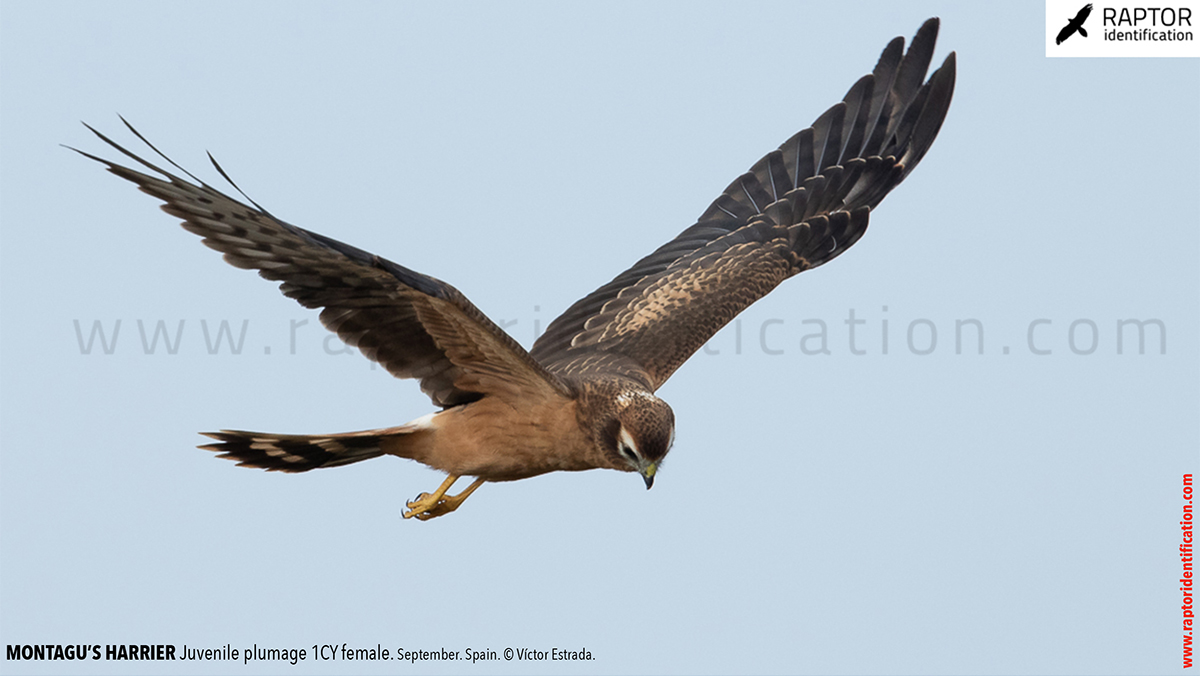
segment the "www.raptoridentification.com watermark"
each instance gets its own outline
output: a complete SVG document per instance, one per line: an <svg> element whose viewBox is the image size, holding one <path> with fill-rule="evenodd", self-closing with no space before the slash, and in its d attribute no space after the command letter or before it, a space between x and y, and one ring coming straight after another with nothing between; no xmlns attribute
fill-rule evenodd
<svg viewBox="0 0 1200 676"><path fill-rule="evenodd" d="M1141 317L1037 317L1011 322L988 322L976 317L931 318L923 317L898 318L883 305L879 311L862 312L850 307L842 317L736 318L697 353L708 357L753 354L772 356L911 355L920 357L941 353L982 356L1021 354L1043 357L1055 354L1157 356L1167 355L1168 327L1162 319ZM79 355L137 354L147 356L188 354L219 355L350 355L356 351L309 318L267 322L246 319L88 319L74 319L71 324ZM501 320L496 323L520 341L531 343L543 332L543 321L538 318Z"/></svg>
<svg viewBox="0 0 1200 676"><path fill-rule="evenodd" d="M1182 594L1183 632L1183 667L1187 669L1193 667L1193 649L1195 606L1195 582L1193 562L1194 556L1194 519L1193 502L1194 498L1193 475L1189 473L1183 475L1183 488L1182 495L1184 502L1180 524L1181 532L1181 542L1179 546L1179 555L1182 566L1179 589Z"/></svg>

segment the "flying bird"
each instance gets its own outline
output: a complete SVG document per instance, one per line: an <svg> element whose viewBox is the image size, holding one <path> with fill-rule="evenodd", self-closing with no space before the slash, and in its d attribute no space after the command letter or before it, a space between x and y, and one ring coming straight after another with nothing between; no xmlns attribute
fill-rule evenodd
<svg viewBox="0 0 1200 676"><path fill-rule="evenodd" d="M319 308L322 324L398 378L414 378L439 410L396 427L327 435L276 434L229 430L204 434L217 442L202 447L245 466L290 473L346 465L386 454L411 459L447 474L439 489L408 502L404 518L430 519L452 512L483 483L520 480L550 472L604 468L639 474L649 489L675 439L673 411L654 391L718 330L784 280L840 256L864 234L871 210L915 168L935 139L950 105L955 81L955 53L926 80L939 26L937 18L924 22L905 53L903 37L888 43L872 72L855 82L843 99L731 183L692 226L568 308L527 351L451 285L365 251L280 220L240 191L214 159L214 167L250 204L226 195L171 161L125 121L131 133L187 179L147 161L88 126L103 141L155 176L77 150L166 204L161 207L236 267L257 271L306 308ZM475 480L456 496L447 492L464 475Z"/></svg>
<svg viewBox="0 0 1200 676"><path fill-rule="evenodd" d="M1087 31L1082 26L1091 13L1093 5L1089 3L1079 10L1075 17L1069 21L1067 25L1061 29L1056 38L1056 44L1060 44L1077 32L1084 37L1088 37Z"/></svg>

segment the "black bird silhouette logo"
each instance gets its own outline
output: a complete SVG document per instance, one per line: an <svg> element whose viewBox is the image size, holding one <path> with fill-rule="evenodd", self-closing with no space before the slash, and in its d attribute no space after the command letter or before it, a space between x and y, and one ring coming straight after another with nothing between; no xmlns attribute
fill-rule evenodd
<svg viewBox="0 0 1200 676"><path fill-rule="evenodd" d="M1056 38L1056 44L1060 44L1069 38L1076 32L1084 37L1088 37L1087 33L1083 26L1092 11L1093 5L1090 3L1083 7L1069 23L1061 29Z"/></svg>

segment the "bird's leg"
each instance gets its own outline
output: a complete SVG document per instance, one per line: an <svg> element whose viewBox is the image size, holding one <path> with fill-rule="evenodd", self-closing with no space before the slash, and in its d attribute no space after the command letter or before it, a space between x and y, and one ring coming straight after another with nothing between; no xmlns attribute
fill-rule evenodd
<svg viewBox="0 0 1200 676"><path fill-rule="evenodd" d="M433 494L423 493L406 505L410 511L404 513L403 518L410 518L415 517L421 520L426 520L447 514L456 510L462 502L485 481L480 478L475 480L467 489L456 495L450 496L445 495L447 491L459 477L451 474Z"/></svg>

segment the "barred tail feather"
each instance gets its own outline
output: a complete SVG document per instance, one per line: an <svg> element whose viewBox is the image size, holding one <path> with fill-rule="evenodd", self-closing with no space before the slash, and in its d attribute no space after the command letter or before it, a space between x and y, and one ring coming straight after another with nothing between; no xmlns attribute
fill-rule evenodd
<svg viewBox="0 0 1200 676"><path fill-rule="evenodd" d="M198 446L199 448L219 453L218 457L235 461L240 466L292 473L303 472L318 468L346 465L377 457L385 453L381 446L384 438L411 434L419 430L414 424L399 427L326 435L289 435L230 430L202 434L220 442Z"/></svg>

